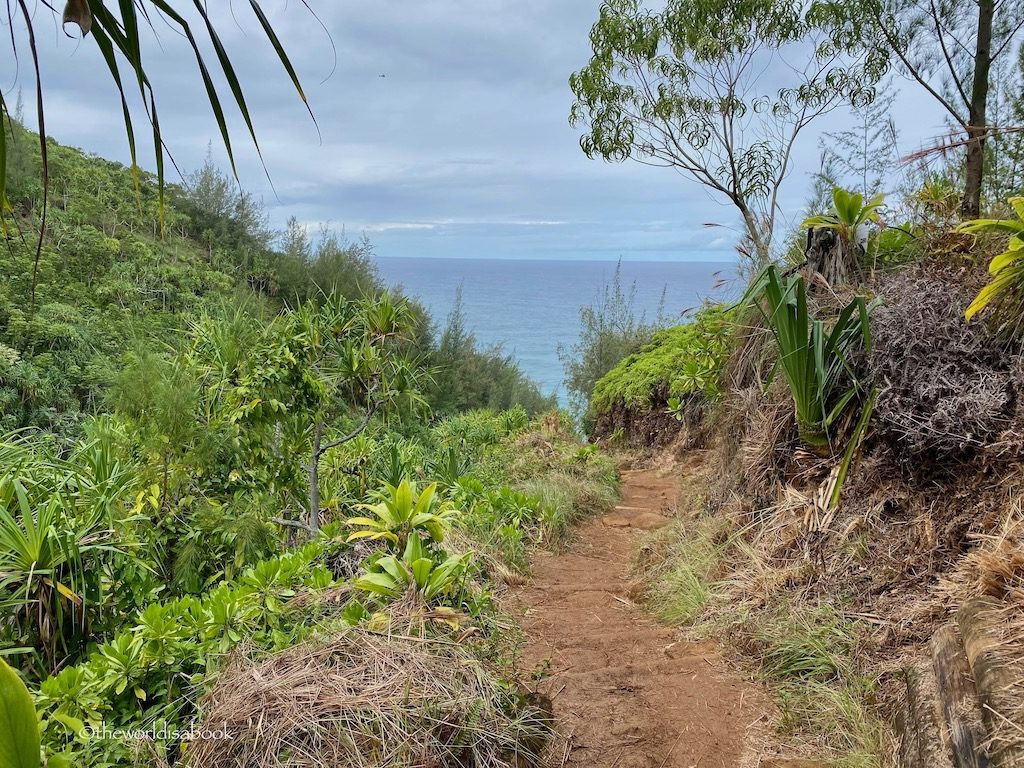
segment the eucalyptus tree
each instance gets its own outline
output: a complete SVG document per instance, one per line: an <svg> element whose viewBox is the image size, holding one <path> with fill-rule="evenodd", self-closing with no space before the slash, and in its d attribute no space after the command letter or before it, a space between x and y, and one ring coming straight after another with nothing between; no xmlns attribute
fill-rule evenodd
<svg viewBox="0 0 1024 768"><path fill-rule="evenodd" d="M864 36L869 46L893 56L903 73L917 83L941 105L962 135L951 146L966 146L961 214L966 218L977 218L980 212L985 165L985 140L1003 126L991 126L989 112L994 65L1017 54L1017 41L1024 24L1024 0L861 0L849 6L869 22L871 33Z"/></svg>
<svg viewBox="0 0 1024 768"><path fill-rule="evenodd" d="M811 122L845 104L866 104L874 99L874 84L886 69L884 54L863 48L839 3L780 0L670 0L659 10L650 10L638 0L606 0L590 33L593 55L588 64L569 78L576 100L569 115L571 124L586 127L579 144L587 155L613 161L633 160L674 169L734 206L741 218L751 257L760 263L771 259L781 188L792 167L794 149Z"/></svg>
<svg viewBox="0 0 1024 768"><path fill-rule="evenodd" d="M11 61L18 62L22 48L26 49L35 77L36 117L43 171L43 201L32 285L33 306L46 222L48 175L44 88L41 73L41 49L37 30L49 13L66 31L75 30L95 45L110 77L111 87L118 93L137 189L139 180L135 118L127 91L136 89L144 107L142 116L151 131L162 218L166 151L166 143L161 130L155 88L147 70L149 47L159 44L155 32L160 24L181 35L187 42L194 58L203 89L216 122L233 172L237 176L234 152L222 99L213 75L220 75L227 87L229 103L234 103L262 161L262 155L243 87L219 31L225 24L236 24L232 11L210 11L202 0L67 0L62 11L46 0L40 3L23 0L6 0ZM249 8L302 102L310 108L300 80L269 18L257 0L248 0ZM7 209L6 182L7 146L6 129L12 119L6 102L0 93L0 173L0 213ZM213 49L216 65L209 64L203 51L206 44ZM312 13L308 0L301 2Z"/></svg>

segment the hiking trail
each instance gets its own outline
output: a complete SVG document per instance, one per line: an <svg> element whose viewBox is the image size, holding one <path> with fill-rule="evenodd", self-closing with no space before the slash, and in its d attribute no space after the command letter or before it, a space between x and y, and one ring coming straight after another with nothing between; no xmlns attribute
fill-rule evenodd
<svg viewBox="0 0 1024 768"><path fill-rule="evenodd" d="M726 768L785 765L757 757L762 741L756 736L766 709L756 688L719 656L712 644L687 641L673 628L662 626L629 598L630 563L641 534L667 524L678 499L678 475L631 469L622 472L622 500L613 511L579 525L570 549L563 553L541 552L534 558L530 583L518 589L514 599L526 635L521 668L524 675L540 669L545 673L536 688L553 706L558 735L549 756L550 766L586 766L593 768Z"/></svg>

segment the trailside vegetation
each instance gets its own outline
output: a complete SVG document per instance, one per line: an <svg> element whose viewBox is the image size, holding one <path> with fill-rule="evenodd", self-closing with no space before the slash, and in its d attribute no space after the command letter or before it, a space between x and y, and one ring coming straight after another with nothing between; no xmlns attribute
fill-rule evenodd
<svg viewBox="0 0 1024 768"><path fill-rule="evenodd" d="M273 766L303 755L322 764L352 753L370 762L413 740L441 761L469 749L480 766L536 764L551 732L550 711L528 700L515 681L514 645L494 595L524 577L530 547L561 545L573 520L607 509L616 499L617 474L610 460L584 447L553 405L506 354L480 349L456 316L440 337L416 300L387 288L375 272L370 244L325 231L313 236L292 220L284 234L269 231L261 207L209 162L183 185L161 189L153 177L48 141L50 182L61 194L51 198L37 275L31 229L42 224L38 145L30 133L13 122L8 147L9 239L0 253L0 602L1 699L19 707L18 678L30 690L33 725L0 732L0 754L35 755L34 765L208 765L250 754ZM299 743L292 714L307 713L294 672L299 665L317 680L340 666L362 686L345 719L310 718ZM301 696L273 707L282 741L269 753L262 734L248 730L235 675L251 681L254 669L265 675L262 689ZM389 659L420 669L424 687L401 698L368 698L387 690ZM234 753L202 737L217 730L212 717L235 728ZM381 737L367 737L366 724L375 722Z"/></svg>
<svg viewBox="0 0 1024 768"><path fill-rule="evenodd" d="M978 762L1012 765L1024 754L1024 696L1019 685L1024 653L1014 638L1024 626L1020 494L1022 445L1021 244L1020 8L1013 2L933 2L774 3L770 1L732 4L605 2L591 33L593 58L569 79L576 100L569 114L587 156L673 166L734 206L749 290L727 313L720 344L704 344L699 313L691 324L660 332L595 382L588 403L592 438L633 449L685 467L686 493L675 524L646 540L638 557L649 603L664 619L705 637L725 638L777 697L780 752L842 766L949 766ZM850 106L857 125L821 137L822 161L806 211L782 210L778 190L805 122L841 105ZM887 108L901 77L940 103L950 119L948 136L900 161L895 126ZM785 58L785 77L814 76L790 90L758 59ZM757 87L768 71L778 92ZM802 224L786 234L778 224L789 218Z"/></svg>

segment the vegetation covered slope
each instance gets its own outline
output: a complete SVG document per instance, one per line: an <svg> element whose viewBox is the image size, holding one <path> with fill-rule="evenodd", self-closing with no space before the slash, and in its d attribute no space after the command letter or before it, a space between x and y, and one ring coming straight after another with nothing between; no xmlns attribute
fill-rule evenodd
<svg viewBox="0 0 1024 768"><path fill-rule="evenodd" d="M367 760L413 741L442 763L469 749L479 765L505 766L536 759L551 729L546 713L529 703L511 677L509 627L497 611L493 594L524 571L529 546L560 542L572 520L613 503L617 475L608 460L580 445L560 416L534 416L552 404L501 350L480 350L456 311L437 342L430 319L412 300L388 291L376 275L368 242L346 243L327 231L313 240L293 222L281 236L269 231L258 205L208 163L182 186L168 188L163 233L153 180L143 176L136 194L130 170L50 142L51 204L32 298L35 251L31 230L40 224L38 162L30 135L15 125L7 188L11 203L0 301L0 653L30 688L41 722L43 755L48 765L209 765L233 758L204 723L223 714L233 674L244 675L308 663L317 679L339 665L380 692L388 658L403 658L425 674L416 696L347 710L354 720L310 719L305 746L312 760L329 761L323 736ZM271 757L260 735L238 725L234 745L269 760L291 760L294 732ZM375 716L385 737L366 740L365 724ZM279 690L296 691L283 670ZM479 717L493 724L486 733L473 725Z"/></svg>
<svg viewBox="0 0 1024 768"><path fill-rule="evenodd" d="M6 221L7 243L0 253L0 422L6 428L32 426L72 433L83 417L104 407L103 399L126 354L172 346L194 319L207 314L231 314L239 309L255 317L271 317L284 309L327 295L356 299L381 294L386 288L377 274L368 241L349 242L326 230L313 237L293 220L283 234L270 230L259 203L208 162L182 185L170 187L162 214L154 180L142 173L137 193L132 173L125 167L49 141L51 195L46 235L36 270L35 251L42 199L37 138L14 124L9 142L8 195L15 214ZM457 387L426 387L424 396L444 412L477 407L508 408L520 402L532 412L552 407L553 401L522 374L514 360L499 351L478 349L469 331L456 321L438 341L432 319L413 303L413 346L428 366L458 370ZM37 283L34 306L31 284Z"/></svg>
<svg viewBox="0 0 1024 768"><path fill-rule="evenodd" d="M590 398L588 418L593 438L624 439L635 445L658 446L675 437L678 427L673 418L715 403L720 397L719 383L722 364L734 313L723 307L711 305L698 310L690 323L655 331L650 340L635 352L624 357L595 384Z"/></svg>

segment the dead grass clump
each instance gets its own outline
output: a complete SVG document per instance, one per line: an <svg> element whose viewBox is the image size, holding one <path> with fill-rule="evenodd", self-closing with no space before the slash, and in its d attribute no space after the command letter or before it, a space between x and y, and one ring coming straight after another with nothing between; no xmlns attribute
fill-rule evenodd
<svg viewBox="0 0 1024 768"><path fill-rule="evenodd" d="M874 311L871 322L873 352L868 363L869 372L880 388L874 411L873 425L876 436L903 463L922 458L970 458L1000 439L1014 424L1016 403L1024 383L1016 357L994 341L981 323L964 323L964 311L978 291L978 281L974 273L950 268L938 271L934 267L913 269L885 278L877 288L885 304Z"/></svg>
<svg viewBox="0 0 1024 768"><path fill-rule="evenodd" d="M1024 511L1021 499L1017 497L1001 527L992 533L978 533L974 538L979 541L979 546L965 557L955 580L951 586L954 592L994 597L1016 605L1020 611L1024 611Z"/></svg>
<svg viewBox="0 0 1024 768"><path fill-rule="evenodd" d="M231 737L199 739L189 745L186 764L200 768L335 768L339 766L393 766L400 768L453 765L469 768L514 768L540 764L540 754L550 734L550 716L530 706L522 695L487 671L466 647L454 642L405 636L388 636L354 628L331 640L311 641L267 657L254 659L239 654L227 667L202 703L203 730L226 733Z"/></svg>

